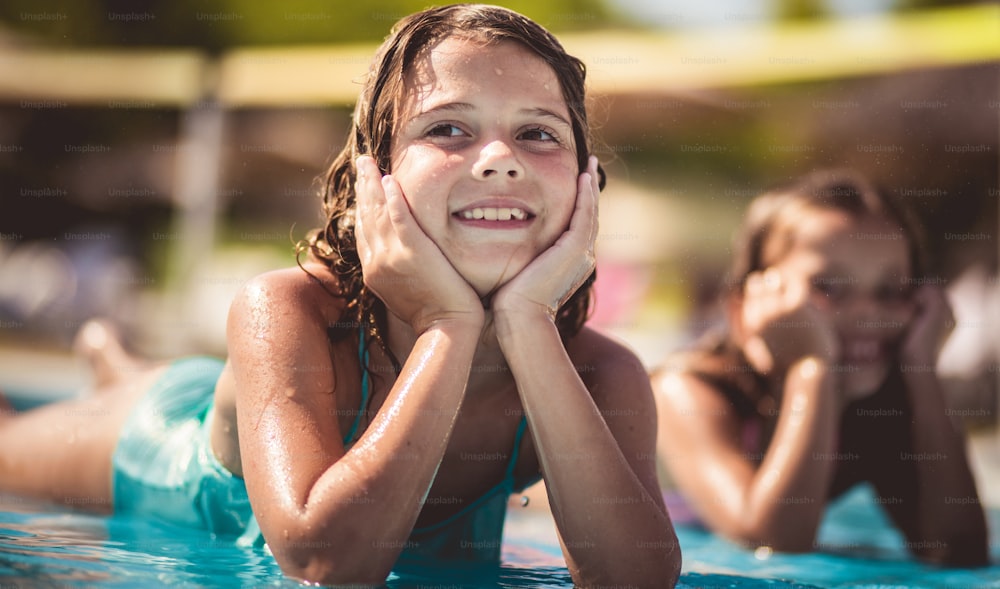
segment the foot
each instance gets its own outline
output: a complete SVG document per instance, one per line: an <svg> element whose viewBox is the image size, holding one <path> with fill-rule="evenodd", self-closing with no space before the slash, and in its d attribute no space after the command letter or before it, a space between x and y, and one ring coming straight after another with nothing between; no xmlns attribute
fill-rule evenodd
<svg viewBox="0 0 1000 589"><path fill-rule="evenodd" d="M79 330L74 340L73 347L74 351L89 362L94 375L93 391L99 391L113 386L129 375L141 369L143 364L124 350L118 330L106 320L88 320Z"/></svg>

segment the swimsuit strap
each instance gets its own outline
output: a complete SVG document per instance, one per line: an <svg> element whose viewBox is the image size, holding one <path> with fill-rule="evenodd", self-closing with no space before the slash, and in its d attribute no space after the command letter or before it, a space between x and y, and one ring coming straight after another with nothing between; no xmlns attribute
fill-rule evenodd
<svg viewBox="0 0 1000 589"><path fill-rule="evenodd" d="M369 359L369 352L365 345L364 331L362 330L359 337L359 348L358 352L361 363L362 371L361 396L361 404L354 421L350 429L344 438L344 444L345 446L352 442L360 424L361 418L365 411L367 404L369 393L369 373L368 369Z"/></svg>
<svg viewBox="0 0 1000 589"><path fill-rule="evenodd" d="M523 436L527 426L527 421L526 416L522 416L516 433L513 447L505 475L505 480L509 479L513 482L513 475L519 454L519 450Z"/></svg>

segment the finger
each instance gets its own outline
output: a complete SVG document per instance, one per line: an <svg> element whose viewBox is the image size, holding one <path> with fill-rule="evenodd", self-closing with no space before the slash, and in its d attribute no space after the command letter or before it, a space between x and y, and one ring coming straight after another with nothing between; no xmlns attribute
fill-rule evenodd
<svg viewBox="0 0 1000 589"><path fill-rule="evenodd" d="M598 161L597 157L592 155L589 159L590 175L590 184L592 203L591 207L592 221L592 231L591 242L592 244L596 242L599 226L599 197L600 191L599 184Z"/></svg>
<svg viewBox="0 0 1000 589"><path fill-rule="evenodd" d="M354 227L356 246L361 260L365 262L369 250L365 233L365 217L367 217L367 208L369 199L366 191L368 190L367 181L367 173L362 161L366 156L361 156L355 160L356 176L354 189L355 195Z"/></svg>
<svg viewBox="0 0 1000 589"><path fill-rule="evenodd" d="M380 184L377 180L381 177L381 173L371 156L359 156L356 160L357 178L355 183L356 209L356 216L365 216L369 219L373 219L385 202L385 196Z"/></svg>
<svg viewBox="0 0 1000 589"><path fill-rule="evenodd" d="M384 175L380 181L385 203L387 216L394 232L404 238L411 234L416 224L408 203L403 195L402 190L397 181L390 175Z"/></svg>
<svg viewBox="0 0 1000 589"><path fill-rule="evenodd" d="M917 313L924 314L933 317L939 318L942 323L949 326L948 331L954 327L955 322L952 308L950 303L944 290L934 285L922 285L916 289L913 300L917 308Z"/></svg>
<svg viewBox="0 0 1000 589"><path fill-rule="evenodd" d="M775 268L771 267L764 271L761 276L761 281L764 289L771 292L777 292L779 293L785 290L781 273Z"/></svg>
<svg viewBox="0 0 1000 589"><path fill-rule="evenodd" d="M948 305L947 297L942 289L934 285L923 284L916 288L912 296L913 300L919 307L926 308L938 307L939 306L943 307Z"/></svg>
<svg viewBox="0 0 1000 589"><path fill-rule="evenodd" d="M595 195L599 194L600 190L599 184L598 159L595 155L591 155L588 160L588 172L591 177L591 189Z"/></svg>
<svg viewBox="0 0 1000 589"><path fill-rule="evenodd" d="M574 211L568 230L569 234L581 234L586 236L588 249L592 250L597 237L598 227L598 219L596 177L596 157L591 156L587 171L581 174L578 180L578 187Z"/></svg>

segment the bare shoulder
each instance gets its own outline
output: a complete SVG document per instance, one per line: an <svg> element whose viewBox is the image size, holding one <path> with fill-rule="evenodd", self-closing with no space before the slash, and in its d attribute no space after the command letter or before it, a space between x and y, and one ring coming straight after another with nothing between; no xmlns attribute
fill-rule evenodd
<svg viewBox="0 0 1000 589"><path fill-rule="evenodd" d="M650 378L661 424L661 432L669 437L686 436L721 435L727 439L733 436L740 430L742 421L734 406L718 386L684 368L681 363L669 359L651 370Z"/></svg>
<svg viewBox="0 0 1000 589"><path fill-rule="evenodd" d="M646 369L635 353L624 343L590 328L584 327L579 334L567 341L566 349L583 382L588 386L597 402L613 390L616 395L636 395L641 398L650 396L649 380Z"/></svg>
<svg viewBox="0 0 1000 589"><path fill-rule="evenodd" d="M244 319L261 318L260 313L281 313L277 316L268 317L272 322L280 317L289 318L296 315L333 322L342 314L345 300L336 295L340 292L338 280L325 265L317 262L306 262L302 267L296 266L270 271L255 277L245 283L235 296L229 315L250 313Z"/></svg>
<svg viewBox="0 0 1000 589"><path fill-rule="evenodd" d="M246 385L249 379L269 378L275 381L264 387L256 387L263 391L271 389L280 381L294 388L309 374L313 384L328 390L332 389L333 367L330 346L330 329L339 325L346 303L339 294L337 280L323 264L315 263L268 272L249 280L236 295L230 308L227 323L227 340L230 364L237 379L242 375L244 382L238 387L242 390L254 390Z"/></svg>

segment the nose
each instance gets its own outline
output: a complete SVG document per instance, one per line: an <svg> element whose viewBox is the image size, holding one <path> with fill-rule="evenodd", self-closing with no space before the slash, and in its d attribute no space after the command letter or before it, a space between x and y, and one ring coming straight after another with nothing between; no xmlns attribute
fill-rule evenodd
<svg viewBox="0 0 1000 589"><path fill-rule="evenodd" d="M842 308L844 319L849 319L851 325L869 334L898 332L909 323L909 315L905 305L894 305L879 300L873 296L856 296Z"/></svg>
<svg viewBox="0 0 1000 589"><path fill-rule="evenodd" d="M515 153L506 142L499 140L494 140L483 147L479 153L479 157L473 166L472 171L475 178L483 180L491 178L505 177L512 179L518 179L524 177L524 170Z"/></svg>

